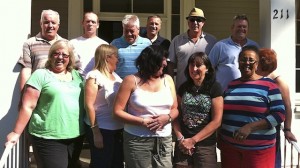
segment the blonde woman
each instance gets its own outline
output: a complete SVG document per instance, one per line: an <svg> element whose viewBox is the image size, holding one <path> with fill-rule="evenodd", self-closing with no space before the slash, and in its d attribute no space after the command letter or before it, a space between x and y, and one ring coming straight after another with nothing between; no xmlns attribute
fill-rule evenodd
<svg viewBox="0 0 300 168"><path fill-rule="evenodd" d="M87 136L90 144L91 159L90 168L101 167L123 167L123 155L122 138L123 124L112 117L112 111L115 94L119 88L122 80L115 72L118 61L118 52L117 48L111 45L103 44L96 48L94 59L95 59L95 65L93 70L88 73L86 77L85 94L85 102L88 119L87 123L90 125L87 132Z"/></svg>
<svg viewBox="0 0 300 168"><path fill-rule="evenodd" d="M77 167L77 163L81 152L84 135L84 113L85 115L83 100L83 79L80 75L74 68L75 60L72 46L66 40L59 40L54 43L49 50L48 59L45 65L45 69L37 69L29 78L25 85L19 115L14 129L7 137L7 143L16 143L28 123L28 130L38 168L64 168Z"/></svg>

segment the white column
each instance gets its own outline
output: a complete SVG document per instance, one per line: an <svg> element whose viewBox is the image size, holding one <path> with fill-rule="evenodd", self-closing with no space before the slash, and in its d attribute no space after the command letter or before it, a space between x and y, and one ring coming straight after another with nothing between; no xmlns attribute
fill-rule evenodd
<svg viewBox="0 0 300 168"><path fill-rule="evenodd" d="M188 30L188 26L187 23L186 18L189 14L189 12L193 9L191 8L195 7L195 0L184 0L180 1L180 33L186 32Z"/></svg>
<svg viewBox="0 0 300 168"><path fill-rule="evenodd" d="M296 15L295 8L295 0L259 0L260 6L260 43L262 47L266 47L274 49L277 53L278 65L277 72L286 79L287 83L289 84L291 95L292 104L294 105L295 99L295 56L296 54L295 49L296 40L295 19Z"/></svg>
<svg viewBox="0 0 300 168"><path fill-rule="evenodd" d="M295 102L296 98L295 87L295 75L296 67L295 69L296 45L296 29L295 21L296 17L295 6L295 0L260 0L260 36L261 46L271 48L275 50L277 54L277 58L278 62L277 72L285 79L289 86L290 90L292 105L292 109L294 109ZM300 121L296 119L293 112L292 125L292 131L299 141L300 134L297 130L300 125ZM283 157L283 149L284 145L283 143L285 138L283 134L281 134L281 142L282 159ZM287 158L291 158L290 157L290 152L288 148L287 154ZM289 167L290 160L288 159L287 163ZM296 164L294 158L294 165Z"/></svg>
<svg viewBox="0 0 300 168"><path fill-rule="evenodd" d="M1 46L1 55L2 61L0 61L0 68L1 66L0 76L2 77L0 87L0 129L0 155L2 155L4 148L4 144L6 140L6 135L11 132L15 123L16 119L18 115L18 106L20 95L19 83L18 78L21 67L18 65L16 65L22 51L22 47L24 42L29 36L31 28L31 0L12 0L8 1L0 1L0 11L2 26L0 26L1 38L2 39ZM22 144L22 140L20 143Z"/></svg>

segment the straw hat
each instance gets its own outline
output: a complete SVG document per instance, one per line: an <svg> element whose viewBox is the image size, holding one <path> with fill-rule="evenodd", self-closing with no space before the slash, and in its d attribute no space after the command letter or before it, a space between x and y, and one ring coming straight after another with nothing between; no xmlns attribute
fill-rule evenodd
<svg viewBox="0 0 300 168"><path fill-rule="evenodd" d="M202 10L198 8L194 7L190 12L188 16L185 18L188 19L190 17L200 17L206 20L206 18L205 18L203 10Z"/></svg>

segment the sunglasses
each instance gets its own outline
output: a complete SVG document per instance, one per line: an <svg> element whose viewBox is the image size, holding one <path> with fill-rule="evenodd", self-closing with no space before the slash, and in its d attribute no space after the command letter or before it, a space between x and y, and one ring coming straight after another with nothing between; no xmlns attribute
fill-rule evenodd
<svg viewBox="0 0 300 168"><path fill-rule="evenodd" d="M191 22L195 22L195 21L199 23L200 22L204 22L204 19L203 19L199 17L190 17L188 20Z"/></svg>

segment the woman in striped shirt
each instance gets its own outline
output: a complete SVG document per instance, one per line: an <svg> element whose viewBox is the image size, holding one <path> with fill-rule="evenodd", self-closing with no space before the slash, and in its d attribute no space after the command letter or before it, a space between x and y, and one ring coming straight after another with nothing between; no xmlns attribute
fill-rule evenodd
<svg viewBox="0 0 300 168"><path fill-rule="evenodd" d="M258 52L258 48L254 46L245 46L241 51L238 58L239 66L241 73L241 77L232 81L228 86L224 93L224 109L222 125L220 131L220 137L219 146L221 153L222 168L248 168L274 168L275 158L276 126L285 120L285 110L280 91L274 81L256 74L259 59Z"/></svg>

